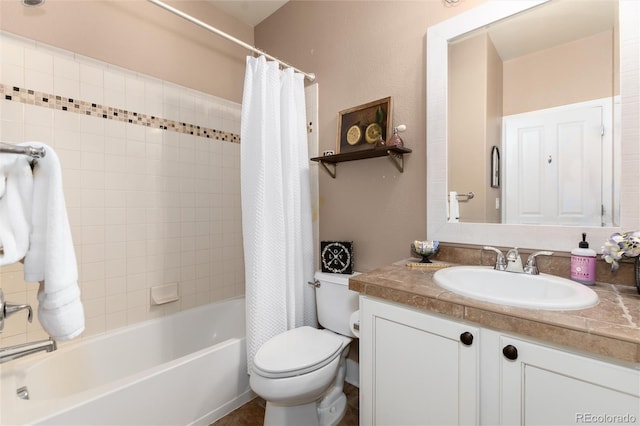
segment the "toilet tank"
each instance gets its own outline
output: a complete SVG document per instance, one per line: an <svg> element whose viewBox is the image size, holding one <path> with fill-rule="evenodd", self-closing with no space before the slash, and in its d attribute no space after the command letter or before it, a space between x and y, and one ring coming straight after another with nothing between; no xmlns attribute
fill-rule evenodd
<svg viewBox="0 0 640 426"><path fill-rule="evenodd" d="M315 272L315 278L320 284L316 289L316 301L318 320L321 326L327 329L346 336L355 337L351 331L349 320L351 315L359 309L359 293L348 289L348 278L360 274L357 272L351 275L319 272Z"/></svg>

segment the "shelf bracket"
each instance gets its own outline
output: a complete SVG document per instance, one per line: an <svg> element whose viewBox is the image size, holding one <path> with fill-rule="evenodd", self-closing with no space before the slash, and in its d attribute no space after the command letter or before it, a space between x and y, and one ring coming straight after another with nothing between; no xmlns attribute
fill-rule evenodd
<svg viewBox="0 0 640 426"><path fill-rule="evenodd" d="M336 178L336 172L337 164L335 163L327 163L321 160L319 162L320 164L329 175L334 179Z"/></svg>
<svg viewBox="0 0 640 426"><path fill-rule="evenodd" d="M404 165L404 159L403 154L399 154L394 152L390 150L387 150L388 157L390 158L398 170L402 173L403 173Z"/></svg>

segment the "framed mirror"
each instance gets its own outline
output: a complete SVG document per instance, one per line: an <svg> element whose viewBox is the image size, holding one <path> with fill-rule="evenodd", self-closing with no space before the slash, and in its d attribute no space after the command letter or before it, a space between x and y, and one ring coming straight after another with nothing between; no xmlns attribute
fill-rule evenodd
<svg viewBox="0 0 640 426"><path fill-rule="evenodd" d="M460 102L454 99L455 91L451 84L461 79L451 73L456 59L451 47L480 34L483 38L494 26L507 27L512 20L561 3L571 12L580 13L582 7L573 0L522 0L517 2L496 0L488 2L428 29L427 46L427 238L447 242L570 251L576 244L582 232L587 232L589 241L596 250L616 231L638 229L640 224L640 148L639 132L640 124L640 67L639 63L640 39L637 29L640 22L640 4L633 0L616 0L619 33L608 38L612 52L606 66L614 73L606 84L609 88L604 115L610 116L611 130L610 145L597 159L606 166L597 178L597 192L605 197L608 213L601 217L599 207L597 220L586 221L555 220L562 215L552 212L547 219L526 217L515 220L505 220L507 208L502 202L506 192L518 180L510 177L508 158L514 151L513 145L505 146L503 137L505 116L517 117L521 112L503 92L506 82L498 87L488 85L484 90L506 104L494 109L493 114L500 120L493 134L484 120L484 145L477 149L483 153L462 163L462 167L451 161L455 158L455 138L461 137L451 122L463 121L468 129L476 116L461 114ZM457 177L477 164L482 171L481 193L487 192L482 205L485 211L498 210L492 214L465 220L462 207L460 223L447 221L449 191L467 192L473 188L455 187ZM517 194L526 194L525 200L542 198L546 205L559 198L545 190L540 194L534 190L518 187ZM542 166L558 168L563 152L556 150L539 154ZM491 146L500 146L500 186L493 186L497 179L491 172L496 165ZM547 115L555 118L561 115L562 109L555 104L539 104L534 109L547 110ZM598 174L589 172L577 181L579 191L595 185L587 180ZM564 202L580 205L594 197L580 195ZM521 164L514 168L528 177L536 169ZM552 31L541 31L539 24L535 31L538 36L535 42L542 42ZM574 97L563 103L578 104L584 100ZM536 77L531 75L517 86L521 88ZM612 0L600 0L591 2L611 6ZM475 138L479 132L467 134L466 139ZM532 157L531 150L519 157ZM530 94L525 97L528 102L536 97ZM465 89L465 101L469 99L469 90ZM505 66L499 65L500 71L508 72ZM521 48L526 42L522 41L514 47ZM588 99L604 96L590 94ZM575 79L583 75L574 71ZM463 59L463 64L469 64L468 59ZM551 18L544 18L549 25Z"/></svg>

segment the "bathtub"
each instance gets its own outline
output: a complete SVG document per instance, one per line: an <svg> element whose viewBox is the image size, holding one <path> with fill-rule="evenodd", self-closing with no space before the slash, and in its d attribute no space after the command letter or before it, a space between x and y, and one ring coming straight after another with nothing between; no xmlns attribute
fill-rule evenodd
<svg viewBox="0 0 640 426"><path fill-rule="evenodd" d="M211 304L130 326L66 345L54 352L20 359L1 365L0 425L30 424L57 425L207 425L247 402L255 396L250 389L246 370L245 333L245 310L244 297ZM29 400L17 398L17 389L27 386Z"/></svg>

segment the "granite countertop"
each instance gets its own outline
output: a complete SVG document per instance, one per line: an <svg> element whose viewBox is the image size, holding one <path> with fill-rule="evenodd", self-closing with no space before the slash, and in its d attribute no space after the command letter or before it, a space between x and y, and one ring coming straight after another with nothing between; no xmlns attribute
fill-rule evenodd
<svg viewBox="0 0 640 426"><path fill-rule="evenodd" d="M376 297L475 323L490 328L573 348L591 353L634 363L640 363L640 296L634 286L599 283L591 287L598 295L600 300L596 306L580 310L554 311L513 307L485 302L455 294L440 287L433 281L433 275L437 269L426 269L410 268L405 265L413 259L408 259L349 278L349 288L362 294Z"/></svg>

